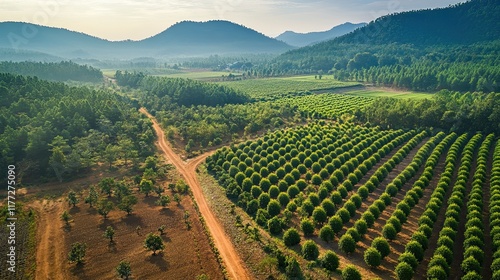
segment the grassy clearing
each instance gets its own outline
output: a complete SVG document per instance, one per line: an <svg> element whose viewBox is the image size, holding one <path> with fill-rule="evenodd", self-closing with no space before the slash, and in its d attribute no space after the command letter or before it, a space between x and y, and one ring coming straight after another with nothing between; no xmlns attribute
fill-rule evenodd
<svg viewBox="0 0 500 280"><path fill-rule="evenodd" d="M295 76L293 77L282 77L272 78L252 79L237 81L230 81L220 82L218 83L246 93L256 99L263 100L275 99L276 96L282 97L286 97L286 95L294 95L293 93L308 91L325 90L354 86L360 84L353 82L342 82L326 77L322 79L317 79L313 76Z"/></svg>
<svg viewBox="0 0 500 280"><path fill-rule="evenodd" d="M186 78L198 80L212 80L218 78L222 78L222 76L227 76L231 74L235 76L241 76L241 74L221 71L195 71L191 72L179 72L171 74L166 75L167 77L176 78Z"/></svg>
<svg viewBox="0 0 500 280"><path fill-rule="evenodd" d="M419 99L432 98L434 94L428 93L419 92L403 91L394 91L382 89L373 90L371 89L363 89L365 90L346 91L345 94L357 96L368 97L388 97L402 99Z"/></svg>

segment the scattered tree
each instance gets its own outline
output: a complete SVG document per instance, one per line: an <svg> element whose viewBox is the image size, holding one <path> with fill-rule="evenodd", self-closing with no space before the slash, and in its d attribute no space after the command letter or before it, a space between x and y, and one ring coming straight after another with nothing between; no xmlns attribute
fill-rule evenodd
<svg viewBox="0 0 500 280"><path fill-rule="evenodd" d="M131 275L131 269L130 262L129 262L122 260L116 268L117 273L120 278L127 280Z"/></svg>
<svg viewBox="0 0 500 280"><path fill-rule="evenodd" d="M146 237L145 241L144 242L144 247L148 250L152 251L154 256L155 254L156 256L156 252L165 248L165 246L163 243L163 241L160 236L152 233L149 233Z"/></svg>
<svg viewBox="0 0 500 280"><path fill-rule="evenodd" d="M127 212L127 215L130 215L133 209L133 206L138 203L137 197L136 197L133 195L128 195L130 196L123 197L121 201L118 205L118 208L123 211Z"/></svg>
<svg viewBox="0 0 500 280"><path fill-rule="evenodd" d="M69 191L67 198L68 202L70 206L75 207L76 205L79 201L79 200L75 192L71 190L72 191Z"/></svg>
<svg viewBox="0 0 500 280"><path fill-rule="evenodd" d="M87 245L84 243L77 242L72 244L71 249L68 255L68 259L70 263L75 263L79 264L83 263L86 252Z"/></svg>
<svg viewBox="0 0 500 280"><path fill-rule="evenodd" d="M108 226L105 231L104 233L104 237L108 238L111 244L112 243L114 242L113 238L115 233L114 228L112 226Z"/></svg>

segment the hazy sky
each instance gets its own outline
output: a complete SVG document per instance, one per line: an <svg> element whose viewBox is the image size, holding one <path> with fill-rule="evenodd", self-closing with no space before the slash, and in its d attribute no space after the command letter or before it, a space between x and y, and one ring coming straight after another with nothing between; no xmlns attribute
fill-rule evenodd
<svg viewBox="0 0 500 280"><path fill-rule="evenodd" d="M307 0L154 0L0 0L0 21L21 21L65 28L112 40L141 39L152 36L164 30L177 22L185 20L204 21L214 19L220 19L229 20L246 26L272 37L276 36L287 30L299 32L322 31L348 21L355 23L362 22L368 22L380 16L396 12L426 8L444 7L465 1L448 0Z"/></svg>

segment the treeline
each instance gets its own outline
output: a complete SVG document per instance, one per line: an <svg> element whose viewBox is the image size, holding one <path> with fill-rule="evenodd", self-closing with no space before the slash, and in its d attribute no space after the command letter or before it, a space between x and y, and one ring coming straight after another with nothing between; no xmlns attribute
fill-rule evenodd
<svg viewBox="0 0 500 280"><path fill-rule="evenodd" d="M426 128L431 127L435 128L460 132L480 131L486 134L493 133L500 134L500 93L465 93L453 92L446 90L442 90L436 94L434 98L421 100L409 99L378 98L364 108L358 117L363 121L379 125L383 127L400 128Z"/></svg>
<svg viewBox="0 0 500 280"><path fill-rule="evenodd" d="M211 83L205 83L189 79L173 78L167 78L146 76L142 73L133 73L117 71L115 76L117 80L118 85L123 86L127 86L141 89L142 92L154 100L148 100L148 103L153 102L153 103L170 104L174 106L185 106L200 105L213 106L229 104L242 104L250 101L250 97L242 93L227 87Z"/></svg>
<svg viewBox="0 0 500 280"><path fill-rule="evenodd" d="M76 81L96 83L102 81L103 75L100 70L86 65L80 65L70 61L54 62L32 62L28 61L24 62L12 62L4 61L0 63L0 73L8 73L29 76L35 76L41 79L45 80L65 82L66 81Z"/></svg>
<svg viewBox="0 0 500 280"><path fill-rule="evenodd" d="M470 91L480 91L491 92L500 90L500 58L496 52L500 47L500 41L477 44L466 46L435 46L424 48L420 48L410 45L391 44L387 45L320 44L320 45L286 53L265 68L258 70L263 75L275 75L305 73L328 73L342 81L357 81L370 83L378 85L402 88L421 91L437 91L443 89L465 92Z"/></svg>
<svg viewBox="0 0 500 280"><path fill-rule="evenodd" d="M219 145L224 142L238 139L242 134L249 135L254 134L260 131L280 127L295 116L295 109L288 105L279 105L268 102L264 103L260 102L249 104L230 104L223 106L212 107L206 106L177 107L173 108L155 107L157 111L156 116L161 122L166 131L166 136L172 139L177 135L187 142L185 149L189 152L205 147L210 147L215 145ZM145 106L149 108L149 104L145 102Z"/></svg>
<svg viewBox="0 0 500 280"><path fill-rule="evenodd" d="M86 170L100 162L110 166L119 158L127 165L152 154L154 148L153 141L155 137L150 122L139 114L130 99L109 92L92 90L85 87L70 87L62 83L50 82L33 77L27 77L0 73L0 167L6 170L6 166L13 164L27 179L35 179L56 177L61 180Z"/></svg>
<svg viewBox="0 0 500 280"><path fill-rule="evenodd" d="M137 96L141 105L147 108L162 124L168 138L179 143L183 142L188 153L207 147L218 145L224 142L238 139L242 134L249 135L264 130L282 126L286 122L295 118L295 110L291 106L268 103L251 103L251 97L225 86L186 79L174 78L166 78L147 76L141 73L121 72L117 71L116 76L118 85L138 88ZM298 120L301 116L297 115Z"/></svg>

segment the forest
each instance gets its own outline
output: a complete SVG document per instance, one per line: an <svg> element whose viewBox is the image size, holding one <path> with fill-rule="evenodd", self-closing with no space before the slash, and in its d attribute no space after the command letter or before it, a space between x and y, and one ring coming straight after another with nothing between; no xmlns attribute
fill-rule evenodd
<svg viewBox="0 0 500 280"><path fill-rule="evenodd" d="M150 122L142 117L131 100L111 92L90 89L86 87L71 87L61 83L45 81L35 77L27 77L2 73L0 77L0 166L6 168L7 164L17 163L25 178L38 181L56 177L60 180L74 176L94 166L99 162L105 162L111 167L119 157L126 164L131 162L136 164L140 158L145 158L154 152L153 140L154 136Z"/></svg>
<svg viewBox="0 0 500 280"><path fill-rule="evenodd" d="M103 79L103 75L100 70L87 65L78 64L71 61L51 62L30 62L26 61L22 62L16 62L0 61L0 73L8 73L26 76L35 76L41 79L46 80L63 82L68 81L74 81L94 83L100 83Z"/></svg>

